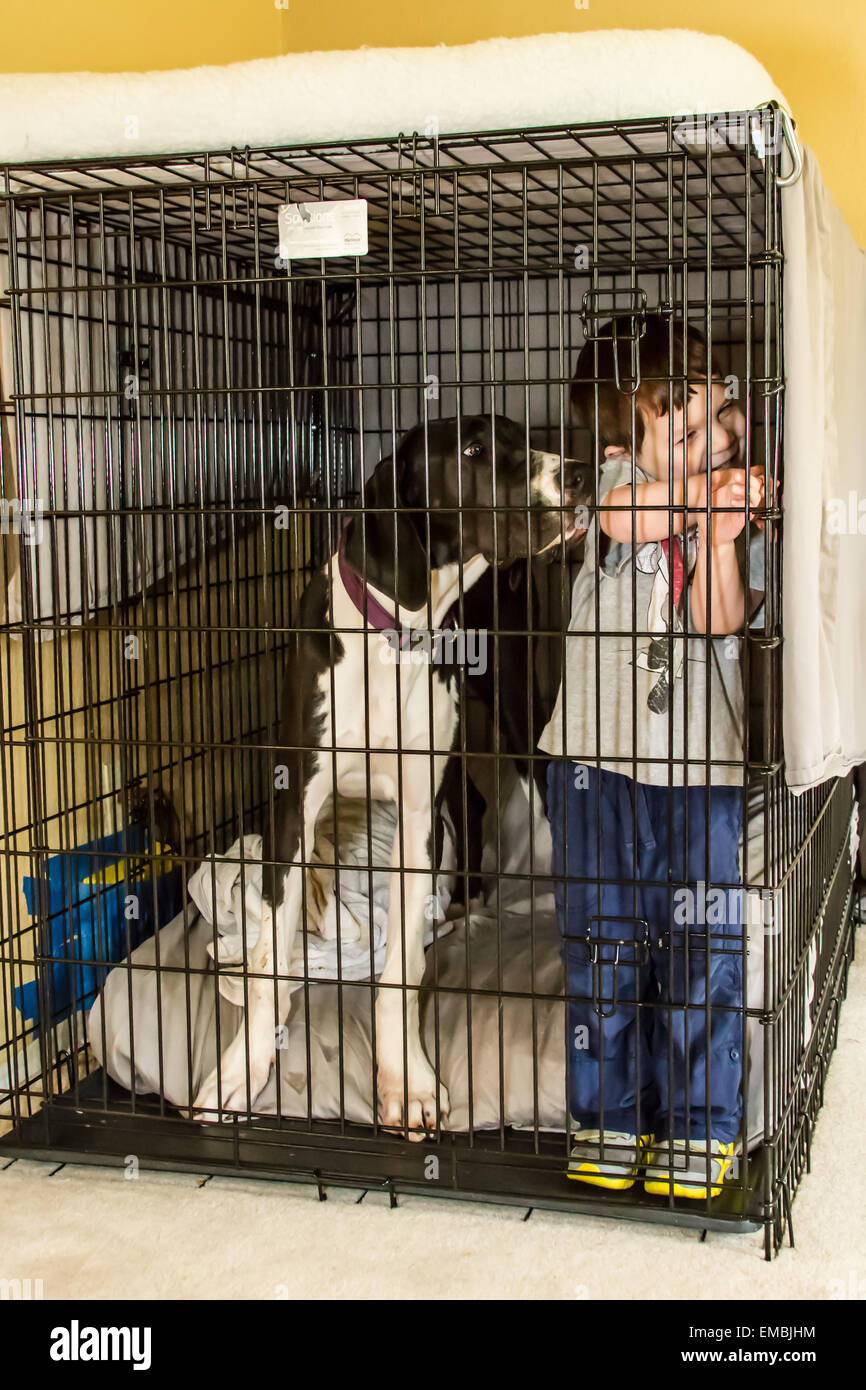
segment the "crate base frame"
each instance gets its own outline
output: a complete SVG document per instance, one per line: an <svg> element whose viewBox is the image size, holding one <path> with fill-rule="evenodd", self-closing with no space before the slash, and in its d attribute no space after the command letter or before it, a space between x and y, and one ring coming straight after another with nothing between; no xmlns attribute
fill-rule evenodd
<svg viewBox="0 0 866 1390"><path fill-rule="evenodd" d="M133 1098L98 1068L77 1085L78 1095L58 1095L0 1137L0 1153L3 1157L108 1166L112 1158L121 1163L133 1152L141 1168L315 1185L322 1201L329 1187L388 1192L394 1207L399 1195L430 1196L667 1225L704 1232L755 1233L763 1228L766 1259L780 1249L786 1233L792 1246L791 1202L804 1173L810 1170L811 1137L823 1104L823 1080L838 1039L839 1012L854 954L854 898L849 893L837 943L837 968L829 973L819 1014L795 1152L804 1155L771 1195L768 1191L769 1146L761 1145L749 1155L745 1182L730 1183L712 1203L688 1199L667 1200L645 1196L638 1185L622 1193L596 1191L570 1181L563 1172L560 1137L556 1155L537 1152L531 1137L509 1129L508 1152L501 1151L498 1133L445 1133L435 1141L416 1146L401 1138L373 1134L367 1125L346 1125L335 1135L336 1122L283 1119L230 1120L211 1126L188 1120L154 1098ZM430 1157L438 1160L436 1177L423 1178ZM96 1107L105 1086L112 1110Z"/></svg>

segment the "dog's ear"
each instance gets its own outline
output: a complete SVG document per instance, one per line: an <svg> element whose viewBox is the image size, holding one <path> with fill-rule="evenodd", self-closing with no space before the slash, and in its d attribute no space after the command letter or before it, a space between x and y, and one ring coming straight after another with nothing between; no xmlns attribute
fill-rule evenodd
<svg viewBox="0 0 866 1390"><path fill-rule="evenodd" d="M390 456L380 461L365 486L364 513L352 518L347 529L346 556L353 568L366 577L367 582L384 593L390 600L411 611L419 610L427 600L427 558L420 531L424 518L417 513L409 515L400 509L419 504L411 478L411 440L408 435L398 446L396 460Z"/></svg>

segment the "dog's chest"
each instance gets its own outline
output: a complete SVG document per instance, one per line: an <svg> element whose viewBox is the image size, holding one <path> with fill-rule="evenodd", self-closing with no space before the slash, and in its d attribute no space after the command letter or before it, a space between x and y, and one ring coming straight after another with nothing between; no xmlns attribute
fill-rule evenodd
<svg viewBox="0 0 866 1390"><path fill-rule="evenodd" d="M419 803L428 799L431 771L429 757L399 758L397 753L435 752L433 775L438 788L456 729L457 713L455 698L429 661L398 662L385 637L342 634L345 652L342 662L322 677L320 687L326 719L323 748L333 744L334 772L341 795Z"/></svg>
<svg viewBox="0 0 866 1390"><path fill-rule="evenodd" d="M435 752L434 781L438 787L453 740L457 722L457 695L453 669L436 664L428 644L418 649L398 649L393 633L357 631L358 615L341 585L334 584L331 620L341 639L342 659L322 673L317 682L318 707L324 719L321 737L322 749L332 747L338 788L342 794L397 800L401 787L403 798L414 802L429 794L431 769L428 757L398 758L397 749L402 753Z"/></svg>
<svg viewBox="0 0 866 1390"><path fill-rule="evenodd" d="M425 652L397 651L384 634L341 633L345 656L332 672L325 672L320 681L325 713L333 716L332 730L338 745L377 749L449 749L456 722L456 695L444 672L435 667Z"/></svg>

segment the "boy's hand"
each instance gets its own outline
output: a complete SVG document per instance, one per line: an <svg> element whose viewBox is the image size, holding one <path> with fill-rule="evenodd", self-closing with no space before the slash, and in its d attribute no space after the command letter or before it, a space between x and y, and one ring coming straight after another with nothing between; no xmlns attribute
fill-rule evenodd
<svg viewBox="0 0 866 1390"><path fill-rule="evenodd" d="M714 546L734 541L743 529L746 522L746 506L747 470L739 468L716 470L703 477L694 494L690 480L689 495L691 519L696 522L701 540L706 541L707 528L706 499L708 486L711 492L710 502L713 512L710 522L711 530L710 544ZM752 508L764 506L765 484L763 472L752 469L748 478L750 516ZM715 511L724 508L737 508L737 511Z"/></svg>

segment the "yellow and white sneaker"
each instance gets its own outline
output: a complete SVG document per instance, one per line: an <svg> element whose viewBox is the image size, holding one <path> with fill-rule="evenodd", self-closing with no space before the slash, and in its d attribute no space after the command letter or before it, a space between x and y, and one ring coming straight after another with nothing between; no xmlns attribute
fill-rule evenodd
<svg viewBox="0 0 866 1390"><path fill-rule="evenodd" d="M664 1143L654 1150L644 1176L644 1189L649 1194L699 1199L718 1196L722 1190L722 1184L733 1168L735 1145L717 1140L710 1140L708 1161L706 1140L675 1140Z"/></svg>
<svg viewBox="0 0 866 1390"><path fill-rule="evenodd" d="M644 1165L649 1147L653 1141L653 1136L612 1131L580 1130L574 1140L569 1161L567 1176L571 1179L611 1190L624 1190L633 1186L639 1170Z"/></svg>

